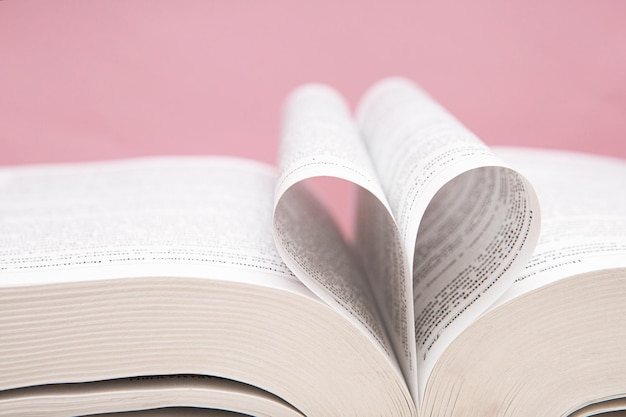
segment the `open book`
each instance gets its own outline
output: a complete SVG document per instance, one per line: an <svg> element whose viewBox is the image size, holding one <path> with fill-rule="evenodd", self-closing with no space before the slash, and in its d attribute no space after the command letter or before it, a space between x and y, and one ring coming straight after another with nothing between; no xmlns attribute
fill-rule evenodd
<svg viewBox="0 0 626 417"><path fill-rule="evenodd" d="M543 416L587 415L624 407L626 393L626 162L605 157L532 149L490 149L410 81L396 78L381 81L364 94L354 118L337 92L323 85L302 86L291 95L285 106L279 167L228 157L168 157L74 164L9 167L0 170L0 416L68 416L135 411L157 415L207 409L262 416ZM308 185L314 177L334 177L357 185L354 237L346 238Z"/></svg>

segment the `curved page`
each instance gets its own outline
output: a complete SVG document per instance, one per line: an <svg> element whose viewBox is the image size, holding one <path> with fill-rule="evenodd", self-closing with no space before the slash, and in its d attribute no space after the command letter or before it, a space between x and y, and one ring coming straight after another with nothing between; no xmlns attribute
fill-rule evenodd
<svg viewBox="0 0 626 417"><path fill-rule="evenodd" d="M623 160L573 152L512 148L499 148L498 153L527 176L534 184L542 204L542 228L539 240L532 257L521 274L499 302L505 301L553 282L574 275L614 268L626 268L626 193L626 164Z"/></svg>
<svg viewBox="0 0 626 417"><path fill-rule="evenodd" d="M398 362L410 389L415 390L414 346L409 341L413 339L410 278L407 274L408 266L399 235L372 165L344 101L335 91L323 85L308 85L297 90L290 96L285 109L281 149L280 176L276 187L274 229L277 246L287 265L316 294L343 314L385 352L391 362ZM371 197L371 210L377 214L370 219L383 232L371 236L371 244L383 244L386 248L385 256L378 256L378 268L363 268L363 263L341 236L337 227L324 209L307 191L304 180L320 176L330 176L350 181L359 186Z"/></svg>
<svg viewBox="0 0 626 417"><path fill-rule="evenodd" d="M408 80L393 78L378 83L367 92L358 109L359 126L397 223L410 261L413 284L416 344L421 397L428 376L435 362L449 343L503 293L529 258L538 234L539 216L537 201L532 187L521 175L510 169L485 145L431 98ZM363 228L371 227L367 222L363 222Z"/></svg>

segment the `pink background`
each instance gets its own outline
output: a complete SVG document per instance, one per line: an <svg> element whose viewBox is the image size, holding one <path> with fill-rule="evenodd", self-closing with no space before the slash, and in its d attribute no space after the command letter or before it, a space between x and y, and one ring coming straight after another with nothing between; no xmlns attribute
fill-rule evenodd
<svg viewBox="0 0 626 417"><path fill-rule="evenodd" d="M626 2L576 0L503 2L495 0L473 0L452 5L446 1L315 1L273 0L143 1L139 0L63 1L0 0L0 165L55 161L73 161L161 154L224 154L245 156L269 162L276 161L281 103L290 90L304 81L328 82L345 94L352 106L370 83L388 75L404 75L417 81L489 144L527 145L580 150L626 157Z"/></svg>
<svg viewBox="0 0 626 417"><path fill-rule="evenodd" d="M420 83L489 144L519 144L576 149L626 157L626 1L522 1L517 3L480 0L451 5L440 1L391 2L375 1L212 0L206 1L55 1L5 0L0 2L0 163L80 160L151 154L226 153L275 162L281 102L292 88L307 81L326 81L342 91L353 105L369 84L387 75L405 75Z"/></svg>

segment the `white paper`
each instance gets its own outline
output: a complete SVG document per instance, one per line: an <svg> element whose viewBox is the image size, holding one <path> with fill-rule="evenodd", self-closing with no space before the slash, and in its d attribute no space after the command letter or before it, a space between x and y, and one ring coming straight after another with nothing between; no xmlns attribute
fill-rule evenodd
<svg viewBox="0 0 626 417"><path fill-rule="evenodd" d="M212 158L154 158L69 165L8 168L0 172L0 285L23 285L136 276L169 276L214 277L220 279L244 279L254 281L254 277L273 276L271 285L297 287L299 283L282 261L274 246L271 229L272 197L276 175L274 169L256 162L216 157Z"/></svg>
<svg viewBox="0 0 626 417"><path fill-rule="evenodd" d="M616 159L572 152L508 148L499 148L498 153L527 176L534 184L540 199L542 210L542 228L539 241L531 259L516 281L499 302L505 301L555 281L571 276L598 270L626 267L626 176L626 162Z"/></svg>
<svg viewBox="0 0 626 417"><path fill-rule="evenodd" d="M300 88L293 93L287 103L284 116L279 178L276 189L275 230L277 246L286 263L305 284L322 299L335 308L379 345L393 363L397 360L409 386L414 388L414 349L406 349L411 339L410 296L406 289L407 275L381 276L365 265L358 257L342 238L337 227L322 207L311 198L303 182L307 179L320 176L330 176L353 182L371 197L373 209L384 224L384 230L393 232L391 238L399 242L397 230L369 157L346 105L342 98L330 88L322 85L309 85ZM387 261L399 263L395 270L408 271L404 264L406 256L387 256ZM405 306L403 311L391 307L397 304ZM401 311L402 315L390 315L391 310ZM402 250L401 244L395 244L396 250ZM382 287L393 288L392 292ZM395 323L404 323L399 328Z"/></svg>
<svg viewBox="0 0 626 417"><path fill-rule="evenodd" d="M529 257L538 233L538 210L534 191L526 180L510 169L477 138L433 100L409 81L402 79L388 79L377 84L367 92L358 109L358 118L363 137L400 230L412 270L414 298L416 343L420 392L422 397L426 379L438 357L450 342L504 292Z"/></svg>

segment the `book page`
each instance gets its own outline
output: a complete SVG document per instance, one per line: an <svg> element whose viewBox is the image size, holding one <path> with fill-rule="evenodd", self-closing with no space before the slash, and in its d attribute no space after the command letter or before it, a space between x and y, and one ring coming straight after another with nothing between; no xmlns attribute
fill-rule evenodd
<svg viewBox="0 0 626 417"><path fill-rule="evenodd" d="M415 387L414 348L409 342L412 338L410 280L406 259L398 232L375 172L346 104L334 90L322 85L309 85L300 88L291 95L286 105L283 126L279 178L276 189L275 232L277 246L286 263L309 288L330 305L334 307L378 344L393 362L397 361L410 389ZM384 233L375 236L371 243L388 247L383 256L376 256L381 263L377 269L368 267L354 250L342 237L336 225L325 210L309 193L303 180L320 176L328 176L350 181L359 186L369 197L373 214L369 221Z"/></svg>
<svg viewBox="0 0 626 417"><path fill-rule="evenodd" d="M530 260L513 285L500 300L500 303L560 279L579 274L606 269L626 267L626 170L626 161L611 158L571 152L512 148L498 148L497 152L530 179L536 188L542 206L542 228L538 244Z"/></svg>
<svg viewBox="0 0 626 417"><path fill-rule="evenodd" d="M531 186L521 175L510 169L485 145L431 98L408 80L393 78L378 83L368 91L360 104L357 114L361 131L400 231L410 261L414 299L415 329L420 397L432 367L447 345L505 291L529 257L538 234L539 216L536 198Z"/></svg>
<svg viewBox="0 0 626 417"><path fill-rule="evenodd" d="M272 198L276 175L275 170L260 163L236 159L216 158L155 158L67 165L8 168L0 170L0 285L24 285L65 281L137 276L176 276L244 280L259 283L261 275L274 277L266 285L295 288L302 287L282 261L274 246L271 229L273 203Z"/></svg>

